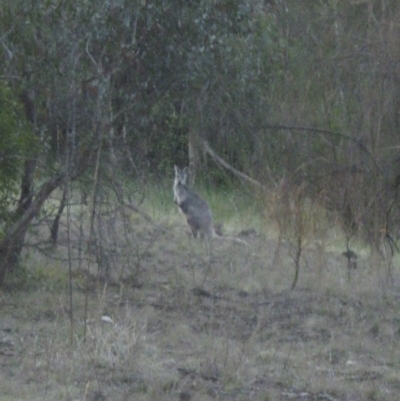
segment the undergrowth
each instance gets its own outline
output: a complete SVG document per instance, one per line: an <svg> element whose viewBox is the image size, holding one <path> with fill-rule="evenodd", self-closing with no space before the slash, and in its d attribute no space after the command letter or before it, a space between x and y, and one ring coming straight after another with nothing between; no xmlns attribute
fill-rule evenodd
<svg viewBox="0 0 400 401"><path fill-rule="evenodd" d="M0 349L2 399L149 400L206 399L305 399L365 400L369 399L396 400L400 383L398 377L400 340L397 312L400 282L397 256L388 260L361 242L352 242L351 246L358 255L357 268L350 272L342 252L346 249L345 237L323 210L297 205L290 217L272 192L254 200L240 189L230 192L198 189L209 201L217 221L222 221L228 235L249 229L245 246L226 241L213 244L211 255L205 243L191 239L184 217L172 202L172 186L158 186L146 186L140 209L153 218L150 223L139 213L127 208L123 213L112 203L96 221L96 240L101 247L82 247L81 261L76 246L88 240L88 212L75 207L70 233L73 276L69 277L68 249L65 232L68 221L63 216L59 243L47 258L34 246L25 254L22 285L10 293L2 292L1 327L3 334ZM298 281L294 290L290 291L294 276L299 234L302 236ZM75 227L82 221L86 234L81 238ZM35 231L35 237L46 236L47 227ZM101 254L109 262L102 268ZM110 269L106 277L102 269ZM90 259L90 272L86 270Z"/></svg>

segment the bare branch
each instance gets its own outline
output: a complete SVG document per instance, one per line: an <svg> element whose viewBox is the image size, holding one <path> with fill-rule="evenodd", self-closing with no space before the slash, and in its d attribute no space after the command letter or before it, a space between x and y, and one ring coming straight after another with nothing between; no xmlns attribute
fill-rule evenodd
<svg viewBox="0 0 400 401"><path fill-rule="evenodd" d="M361 141L348 135L338 132L318 128L299 126L291 126L281 125L264 125L259 128L266 129L273 129L293 131L303 131L318 134L322 134L330 136L339 137L354 143L366 154L369 156L378 172L381 173L381 170L376 161L374 156L370 152Z"/></svg>
<svg viewBox="0 0 400 401"><path fill-rule="evenodd" d="M17 237L21 232L25 230L32 220L38 213L45 202L53 191L55 189L59 186L65 177L65 173L61 172L52 177L46 182L42 186L32 202L26 211L8 231L5 237L8 242L13 238Z"/></svg>
<svg viewBox="0 0 400 401"><path fill-rule="evenodd" d="M214 161L218 164L222 166L235 175L243 179L260 188L265 189L265 188L261 183L257 181L245 174L236 169L229 164L214 151L209 145L206 141L203 141L203 145L205 152L209 154Z"/></svg>

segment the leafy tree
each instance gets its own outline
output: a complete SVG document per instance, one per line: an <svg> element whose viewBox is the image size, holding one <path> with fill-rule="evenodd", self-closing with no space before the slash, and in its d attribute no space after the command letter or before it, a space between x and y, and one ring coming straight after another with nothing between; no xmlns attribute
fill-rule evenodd
<svg viewBox="0 0 400 401"><path fill-rule="evenodd" d="M395 155L399 119L399 84L397 62L399 6L395 1L340 2L328 0L321 1L205 0L99 1L16 0L4 3L0 15L1 38L0 47L1 72L0 101L2 105L0 117L0 178L1 250L0 280L16 265L29 226L53 190L61 186L65 194L72 180L80 180L91 168L100 178L116 180L116 173L129 171L130 177L153 173L164 174L175 163L189 163L195 168L206 161L201 156L211 148L229 163L262 181L287 177L308 182L303 186L315 194L327 185L325 177L354 166L365 168L377 177L375 190L382 187L380 158ZM361 195L375 202L366 202L363 213L358 207L349 213L366 224L367 208L372 204L384 210L384 199L375 195L370 184ZM101 159L101 173L94 166Z"/></svg>
<svg viewBox="0 0 400 401"><path fill-rule="evenodd" d="M3 34L1 44L2 75L5 85L22 103L28 127L18 129L19 169L13 169L16 175L6 174L7 188L18 190L19 198L14 208L8 212L10 224L4 225L4 235L0 243L0 249L4 256L0 263L0 282L17 263L28 228L50 194L60 185L66 190L70 181L78 179L94 165L95 156L99 156L114 170L129 165L137 175L151 159L156 171L185 158L188 143L198 155L201 149L192 138L207 139L233 153L233 144L240 139L240 127L245 127L251 119L259 119L268 100L263 89L268 87L267 76L273 67L272 52L277 48L271 34L275 20L262 1L165 1L133 2L73 1L64 4L53 0L38 3L32 0L18 0L4 5L0 19ZM34 137L35 146L29 146L29 153L24 156L22 136ZM10 111L5 110L7 118L15 119ZM9 132L15 131L17 127L8 127ZM14 147L12 140L7 146ZM102 173L107 176L107 167Z"/></svg>

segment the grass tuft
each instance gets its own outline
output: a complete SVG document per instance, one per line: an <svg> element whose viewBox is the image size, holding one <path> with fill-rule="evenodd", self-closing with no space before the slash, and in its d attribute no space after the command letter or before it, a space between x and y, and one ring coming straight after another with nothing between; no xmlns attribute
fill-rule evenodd
<svg viewBox="0 0 400 401"><path fill-rule="evenodd" d="M351 246L358 256L356 269L349 274L346 259L342 256L346 243L345 237L324 211L307 204L285 209L276 194L268 193L263 200L253 200L239 190L228 192L201 192L209 201L217 221L223 222L225 234L235 235L242 230L255 229L245 238L249 245L243 246L228 241L214 242L211 252L204 242L191 239L184 217L172 202L172 188L146 187L142 209L153 221L149 222L140 214L126 208L122 213L115 204L103 205L96 219L95 246L88 246L88 210L75 209L70 224L71 239L72 293L73 322L71 318L66 233L67 220L63 216L58 247L52 251L52 259L45 258L35 249L24 258L23 285L10 292L1 294L0 385L2 399L37 400L49 399L66 400L205 400L209 399L244 400L339 399L396 401L399 389L400 347L398 304L400 276L397 260L372 251L365 243L353 241ZM290 290L295 272L295 262L299 233L301 237L298 281L294 290ZM46 227L41 227L34 235L47 237ZM78 228L80 223L85 234L81 236Z"/></svg>

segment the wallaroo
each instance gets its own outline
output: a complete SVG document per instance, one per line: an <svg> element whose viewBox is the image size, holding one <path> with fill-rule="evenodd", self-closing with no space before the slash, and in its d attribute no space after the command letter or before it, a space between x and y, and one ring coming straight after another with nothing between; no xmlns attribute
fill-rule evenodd
<svg viewBox="0 0 400 401"><path fill-rule="evenodd" d="M231 240L240 243L246 244L246 242L238 238L227 237L223 237L217 234L214 227L212 212L209 204L196 193L187 186L188 171L187 167L180 169L175 164L175 176L173 188L174 196L174 201L179 207L182 213L186 216L187 222L191 230L194 237L197 238L199 234L201 237L210 240L213 238L219 238Z"/></svg>

